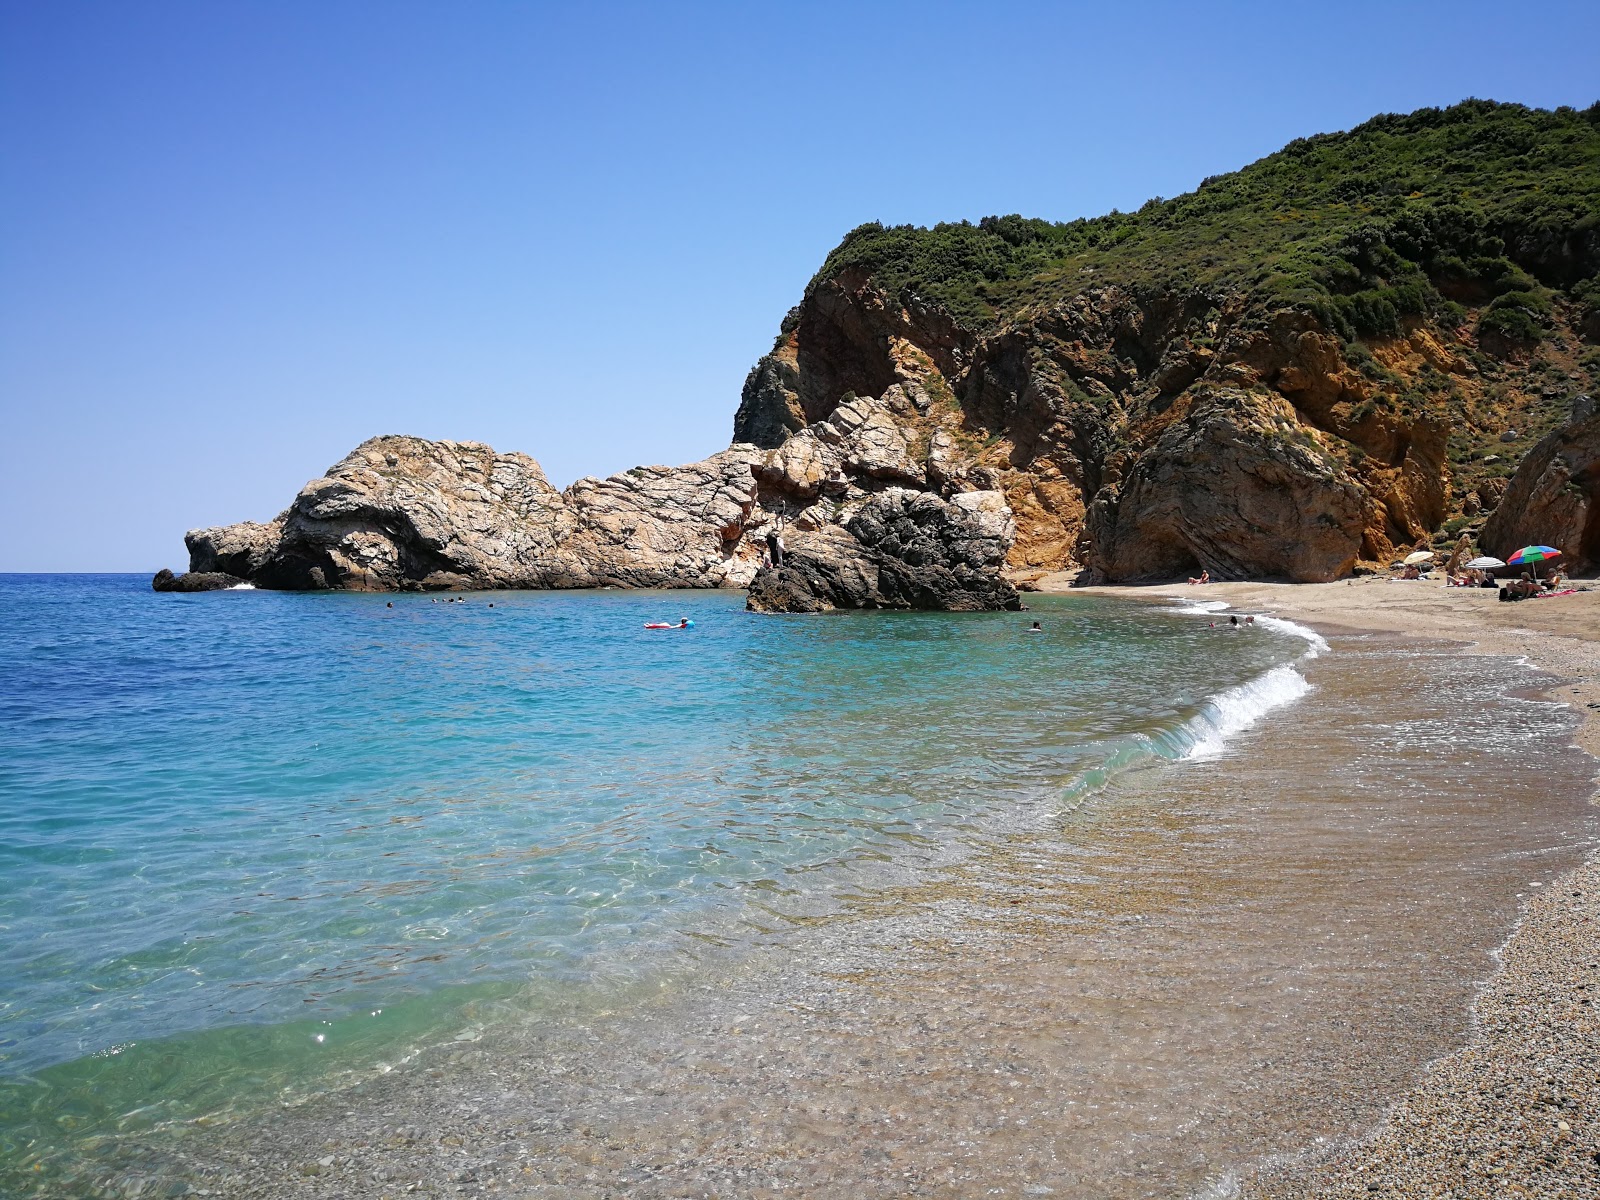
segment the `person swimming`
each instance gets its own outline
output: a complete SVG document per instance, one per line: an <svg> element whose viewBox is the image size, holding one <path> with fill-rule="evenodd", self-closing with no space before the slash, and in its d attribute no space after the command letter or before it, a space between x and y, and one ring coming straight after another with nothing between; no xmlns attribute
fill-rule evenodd
<svg viewBox="0 0 1600 1200"><path fill-rule="evenodd" d="M1024 632L1029 633L1043 633L1040 621L1035 620L1029 629Z"/></svg>

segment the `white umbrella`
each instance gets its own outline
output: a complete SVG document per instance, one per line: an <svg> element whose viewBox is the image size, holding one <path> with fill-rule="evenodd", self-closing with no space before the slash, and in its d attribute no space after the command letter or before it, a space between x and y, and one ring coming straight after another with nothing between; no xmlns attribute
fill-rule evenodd
<svg viewBox="0 0 1600 1200"><path fill-rule="evenodd" d="M1469 569L1491 569L1503 567L1507 564L1500 559L1490 556L1479 556L1464 565Z"/></svg>
<svg viewBox="0 0 1600 1200"><path fill-rule="evenodd" d="M1431 562L1434 557L1433 553L1429 551L1417 551L1407 556L1403 559L1404 564L1408 566L1417 565L1426 561Z"/></svg>

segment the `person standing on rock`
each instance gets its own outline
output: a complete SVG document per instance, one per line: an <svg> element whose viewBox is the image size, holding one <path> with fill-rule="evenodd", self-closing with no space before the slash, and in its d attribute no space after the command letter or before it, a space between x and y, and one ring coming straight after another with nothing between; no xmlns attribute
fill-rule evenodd
<svg viewBox="0 0 1600 1200"><path fill-rule="evenodd" d="M784 549L783 540L775 527L768 531L765 539L772 566L777 569L783 565Z"/></svg>

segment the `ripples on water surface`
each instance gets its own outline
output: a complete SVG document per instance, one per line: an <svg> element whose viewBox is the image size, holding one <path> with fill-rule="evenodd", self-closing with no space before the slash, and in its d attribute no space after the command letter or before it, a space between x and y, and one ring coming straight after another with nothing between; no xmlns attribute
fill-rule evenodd
<svg viewBox="0 0 1600 1200"><path fill-rule="evenodd" d="M1290 630L1213 631L1195 617L1077 597L1041 597L1042 637L1019 614L860 614L805 618L748 616L739 594L610 592L473 595L462 605L415 597L225 593L155 596L142 577L0 577L0 962L0 1155L19 1163L60 1134L81 1136L202 1113L391 1062L487 1013L607 1001L660 973L692 966L705 947L760 941L762 927L828 908L840 890L949 860L993 835L1044 821L1096 767L1153 749L1177 756L1258 702L1247 689L1306 648ZM685 615L693 631L645 633L643 622ZM1221 692L1234 697L1234 715L1201 707Z"/></svg>

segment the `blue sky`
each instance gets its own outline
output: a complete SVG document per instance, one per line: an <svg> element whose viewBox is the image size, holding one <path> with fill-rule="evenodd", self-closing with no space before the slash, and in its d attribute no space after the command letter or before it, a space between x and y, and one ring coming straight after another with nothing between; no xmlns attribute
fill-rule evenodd
<svg viewBox="0 0 1600 1200"><path fill-rule="evenodd" d="M275 515L301 486L369 435L396 432L480 441L533 454L557 485L641 463L691 461L726 446L742 380L830 247L861 221L928 223L1012 212L1064 220L1180 193L1300 136L1473 95L1550 107L1600 100L1600 5L1359 4L578 4L490 3L3 0L0 32L0 570L148 570L183 566L185 528Z"/></svg>

